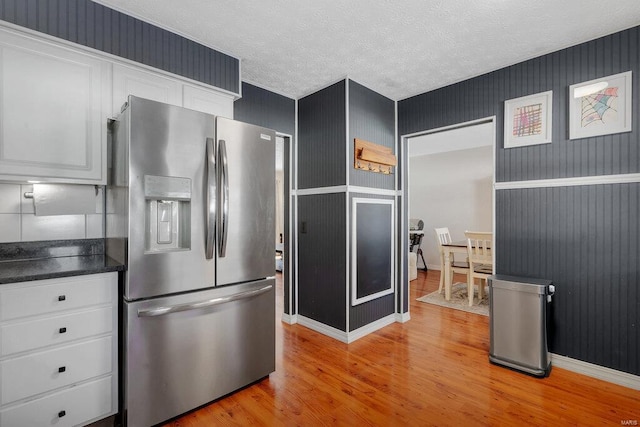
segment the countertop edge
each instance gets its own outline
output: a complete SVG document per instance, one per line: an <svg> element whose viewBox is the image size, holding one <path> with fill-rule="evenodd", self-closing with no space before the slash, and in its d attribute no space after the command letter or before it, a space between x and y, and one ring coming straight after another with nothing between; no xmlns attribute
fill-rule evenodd
<svg viewBox="0 0 640 427"><path fill-rule="evenodd" d="M59 270L53 269L49 266L38 267L39 264L53 259L45 260L14 261L0 264L0 268L2 268L2 264L6 267L24 266L29 262L29 266L23 268L25 273L15 273L4 276L0 273L0 285L7 284L49 279L87 275L111 272L126 271L126 266L117 262L105 255L93 255L92 258L102 258L102 262L95 261L86 265L79 266L75 268L61 269ZM77 257L65 257L69 260L89 258L85 256L79 256Z"/></svg>

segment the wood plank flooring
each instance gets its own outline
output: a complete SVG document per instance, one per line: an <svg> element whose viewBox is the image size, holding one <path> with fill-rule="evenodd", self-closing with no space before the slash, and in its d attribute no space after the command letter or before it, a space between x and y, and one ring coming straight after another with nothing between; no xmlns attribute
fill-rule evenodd
<svg viewBox="0 0 640 427"><path fill-rule="evenodd" d="M173 427L226 425L307 426L341 425L350 426L409 425L413 426L506 425L582 426L621 425L628 420L640 423L640 392L553 367L550 378L538 379L488 363L489 334L487 317L449 309L415 301L417 297L438 289L439 271L419 272L418 278L410 286L410 321L404 324L395 323L348 345L337 341L298 325L287 325L276 319L276 370L270 377L166 424ZM277 314L282 312L282 283L278 284Z"/></svg>

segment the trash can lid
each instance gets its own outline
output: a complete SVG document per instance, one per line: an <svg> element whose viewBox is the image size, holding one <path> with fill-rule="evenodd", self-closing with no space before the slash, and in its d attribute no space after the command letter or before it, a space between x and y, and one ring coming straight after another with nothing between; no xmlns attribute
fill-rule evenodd
<svg viewBox="0 0 640 427"><path fill-rule="evenodd" d="M552 280L503 275L493 275L488 277L488 283L489 287L514 290L524 292L543 294L547 293L548 286L552 284Z"/></svg>

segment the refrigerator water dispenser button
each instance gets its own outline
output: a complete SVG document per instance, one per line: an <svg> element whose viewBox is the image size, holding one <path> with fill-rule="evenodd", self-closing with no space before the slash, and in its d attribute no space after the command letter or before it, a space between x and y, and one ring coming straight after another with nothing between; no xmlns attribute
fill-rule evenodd
<svg viewBox="0 0 640 427"><path fill-rule="evenodd" d="M172 206L171 202L158 202L157 206L158 212L158 219L157 224L158 228L157 241L160 244L172 244Z"/></svg>
<svg viewBox="0 0 640 427"><path fill-rule="evenodd" d="M145 253L158 253L189 250L191 233L190 230L190 205L189 201L172 200L146 199L145 230Z"/></svg>

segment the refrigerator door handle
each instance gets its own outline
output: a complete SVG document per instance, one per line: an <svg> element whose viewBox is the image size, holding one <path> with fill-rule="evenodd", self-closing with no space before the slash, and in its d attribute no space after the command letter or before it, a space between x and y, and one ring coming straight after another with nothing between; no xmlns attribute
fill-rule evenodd
<svg viewBox="0 0 640 427"><path fill-rule="evenodd" d="M221 172L220 187L221 185L221 196L220 200L221 208L221 214L218 218L219 242L218 241L219 253L219 257L225 257L226 253L226 247L228 235L229 205L229 193L228 170L228 166L226 146L226 142L223 140L219 140L219 161Z"/></svg>
<svg viewBox="0 0 640 427"><path fill-rule="evenodd" d="M153 317L165 315L173 313L207 308L235 301L248 298L259 295L269 291L274 286L270 284L260 288L231 295L193 303L181 304L165 307L159 307L151 309L138 310L138 317Z"/></svg>
<svg viewBox="0 0 640 427"><path fill-rule="evenodd" d="M205 247L206 253L206 259L212 259L214 255L215 239L217 194L216 179L216 154L214 145L216 141L212 138L206 138L206 145L207 167L207 209L206 232L206 243Z"/></svg>

